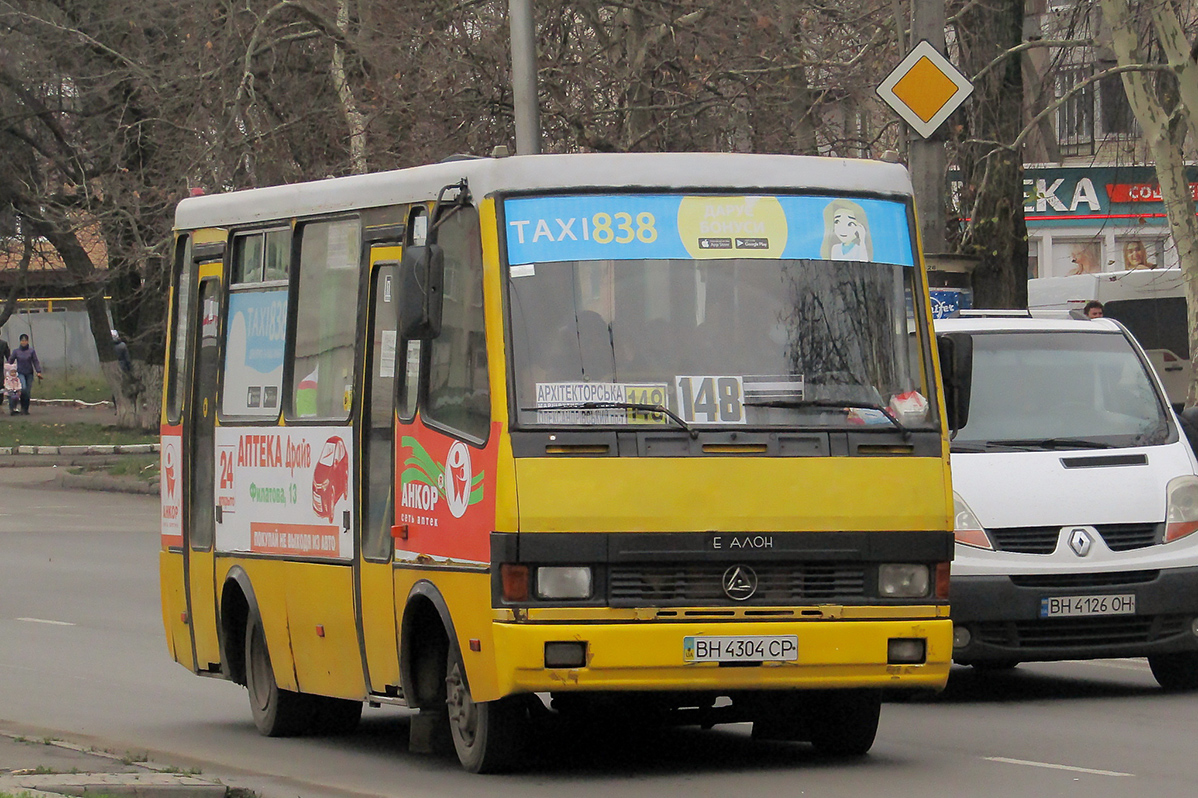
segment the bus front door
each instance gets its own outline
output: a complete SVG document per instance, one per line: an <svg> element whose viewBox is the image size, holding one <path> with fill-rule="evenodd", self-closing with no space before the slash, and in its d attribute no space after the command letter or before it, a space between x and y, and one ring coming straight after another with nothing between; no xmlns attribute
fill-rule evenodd
<svg viewBox="0 0 1198 798"><path fill-rule="evenodd" d="M398 696L400 684L394 594L393 559L394 545L391 531L394 520L394 431L397 358L397 307L398 301L397 262L402 250L397 246L374 246L371 251L372 270L367 335L371 345L367 355L360 431L362 503L357 567L358 609L358 623L370 693Z"/></svg>

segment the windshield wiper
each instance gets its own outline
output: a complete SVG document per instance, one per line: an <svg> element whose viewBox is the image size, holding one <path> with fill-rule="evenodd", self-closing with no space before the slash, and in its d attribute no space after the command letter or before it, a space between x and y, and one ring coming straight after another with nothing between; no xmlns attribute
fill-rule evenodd
<svg viewBox="0 0 1198 798"><path fill-rule="evenodd" d="M568 403L519 408L523 412L547 411L556 410L584 410L617 409L633 410L646 413L659 413L669 418L689 434L692 439L698 438L698 432L693 428L680 416L663 405L614 401L610 402L596 402Z"/></svg>
<svg viewBox="0 0 1198 798"><path fill-rule="evenodd" d="M1049 449L1079 448L1098 449L1114 448L1112 444L1081 438L1034 438L1032 439L1010 439L986 441L986 445L991 446L1022 447L1029 447Z"/></svg>
<svg viewBox="0 0 1198 798"><path fill-rule="evenodd" d="M892 415L888 408L876 403L822 400L765 399L755 400L745 399L743 404L747 406L768 407L799 409L807 407L812 407L847 410L852 409L863 409L877 411L901 433L904 440L909 440L911 436L911 430Z"/></svg>

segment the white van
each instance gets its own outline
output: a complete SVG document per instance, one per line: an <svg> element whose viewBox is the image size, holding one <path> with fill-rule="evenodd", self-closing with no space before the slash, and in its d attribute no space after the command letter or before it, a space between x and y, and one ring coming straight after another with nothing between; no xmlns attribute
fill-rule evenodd
<svg viewBox="0 0 1198 798"><path fill-rule="evenodd" d="M1068 310L1080 314L1087 301L1096 300L1104 303L1104 316L1116 319L1126 326L1143 348L1162 381L1167 395L1176 409L1183 405L1193 376L1189 354L1188 317L1184 283L1180 268L1149 269L1030 279L1028 283L1028 306L1033 315L1044 315L1055 311L1063 316Z"/></svg>
<svg viewBox="0 0 1198 798"><path fill-rule="evenodd" d="M983 668L1008 668L1025 661L1147 656L1154 676L1165 689L1198 689L1198 533L1198 465L1142 349L1122 325L1108 318L1091 321L1002 316L948 319L936 321L950 421L956 429L951 444L957 544L950 578L955 661Z"/></svg>

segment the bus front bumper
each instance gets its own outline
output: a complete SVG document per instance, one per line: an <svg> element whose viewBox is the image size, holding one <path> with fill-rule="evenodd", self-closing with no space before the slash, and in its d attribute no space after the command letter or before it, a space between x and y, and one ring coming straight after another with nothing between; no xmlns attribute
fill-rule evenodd
<svg viewBox="0 0 1198 798"><path fill-rule="evenodd" d="M774 622L584 623L547 624L525 623L493 623L499 695L526 692L563 691L615 691L762 690L843 688L943 689L951 666L952 626L947 617L912 620ZM797 641L797 660L731 665L714 662L690 663L684 659L686 637L739 636L776 638L793 635ZM546 667L546 645L560 642L585 643L585 663L580 667ZM891 639L925 639L927 656L921 664L889 664L888 649Z"/></svg>

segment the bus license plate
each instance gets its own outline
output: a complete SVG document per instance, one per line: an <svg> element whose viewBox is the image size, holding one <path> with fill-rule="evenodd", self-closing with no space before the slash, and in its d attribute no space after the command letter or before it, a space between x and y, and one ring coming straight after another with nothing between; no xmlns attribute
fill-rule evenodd
<svg viewBox="0 0 1198 798"><path fill-rule="evenodd" d="M1117 594L1115 595L1091 595L1041 598L1040 618L1090 616L1135 615L1135 594Z"/></svg>
<svg viewBox="0 0 1198 798"><path fill-rule="evenodd" d="M797 661L797 635L782 635L780 636L685 636L683 656L685 662L740 662Z"/></svg>

